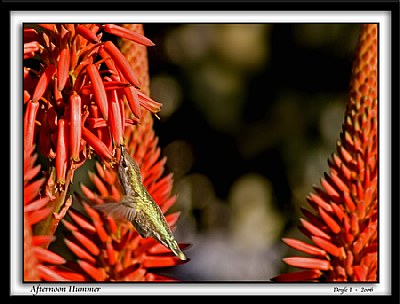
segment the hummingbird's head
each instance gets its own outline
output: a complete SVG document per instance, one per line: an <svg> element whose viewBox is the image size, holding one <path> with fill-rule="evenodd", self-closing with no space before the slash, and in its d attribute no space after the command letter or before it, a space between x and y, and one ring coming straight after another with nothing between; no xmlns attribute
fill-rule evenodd
<svg viewBox="0 0 400 304"><path fill-rule="evenodd" d="M119 165L119 169L121 170L127 171L129 167L128 158L128 153L126 149L122 144L121 147L121 152Z"/></svg>
<svg viewBox="0 0 400 304"><path fill-rule="evenodd" d="M118 168L118 176L122 186L126 195L131 194L133 195L144 191L141 191L143 187L142 183L142 179L140 170L136 162L125 147L121 144L121 150L119 163Z"/></svg>
<svg viewBox="0 0 400 304"><path fill-rule="evenodd" d="M121 145L121 151L119 163L118 168L118 175L121 182L125 190L125 193L127 190L129 186L130 188L131 177L130 179L131 174L130 169L130 157L125 147Z"/></svg>

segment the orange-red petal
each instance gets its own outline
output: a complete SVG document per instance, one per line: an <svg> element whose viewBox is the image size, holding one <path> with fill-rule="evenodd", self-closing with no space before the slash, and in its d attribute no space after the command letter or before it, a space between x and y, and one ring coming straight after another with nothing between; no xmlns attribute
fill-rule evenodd
<svg viewBox="0 0 400 304"><path fill-rule="evenodd" d="M36 102L37 101L42 97L44 93L47 89L52 77L53 77L57 70L56 66L52 64L48 64L46 68L43 73L42 73L36 86L34 92L32 96L32 101Z"/></svg>
<svg viewBox="0 0 400 304"><path fill-rule="evenodd" d="M106 41L104 44L104 50L109 54L113 61L114 61L115 65L126 79L128 82L137 87L140 87L140 84L136 75L132 68L132 67L126 58L121 52L118 47L116 47L112 41Z"/></svg>
<svg viewBox="0 0 400 304"><path fill-rule="evenodd" d="M57 183L64 184L66 175L67 168L67 164L68 156L67 158L68 138L67 129L68 123L62 118L58 120L58 133L57 137L56 156L56 179Z"/></svg>
<svg viewBox="0 0 400 304"><path fill-rule="evenodd" d="M113 157L110 151L106 145L96 136L86 128L82 126L82 137L94 150L97 153L99 157L108 161L112 161Z"/></svg>
<svg viewBox="0 0 400 304"><path fill-rule="evenodd" d="M100 269L99 269L87 262L83 260L78 260L78 263L83 270L91 277L96 281L104 281L106 277L105 272Z"/></svg>
<svg viewBox="0 0 400 304"><path fill-rule="evenodd" d="M78 162L79 158L82 128L81 107L81 97L77 94L72 94L70 98L70 102L71 106L70 107L71 111L70 116L70 139L71 159L76 162Z"/></svg>
<svg viewBox="0 0 400 304"><path fill-rule="evenodd" d="M97 68L95 64L89 64L86 69L90 78L93 89L93 93L95 98L96 103L98 106L101 113L105 120L108 120L108 104L107 97L103 81Z"/></svg>
<svg viewBox="0 0 400 304"><path fill-rule="evenodd" d="M325 271L329 269L330 265L329 261L324 259L313 258L305 257L288 257L283 259L284 262L291 266L302 268L307 268Z"/></svg>
<svg viewBox="0 0 400 304"><path fill-rule="evenodd" d="M64 258L55 253L51 251L38 246L36 246L32 248L32 250L39 261L47 263L50 263L54 265L60 265L65 263L66 261Z"/></svg>
<svg viewBox="0 0 400 304"><path fill-rule="evenodd" d="M62 91L68 79L70 68L70 52L69 48L65 48L60 51L59 59L57 65L57 90Z"/></svg>
<svg viewBox="0 0 400 304"><path fill-rule="evenodd" d="M305 243L305 242L291 238L282 238L282 241L289 246L295 249L311 255L317 256L324 257L327 255L326 251L313 245Z"/></svg>
<svg viewBox="0 0 400 304"><path fill-rule="evenodd" d="M89 41L89 42L94 44L99 42L97 37L96 34L87 27L83 25L78 25L75 30L77 34L81 35L81 36Z"/></svg>
<svg viewBox="0 0 400 304"><path fill-rule="evenodd" d="M118 37L127 39L146 46L154 46L155 44L149 39L143 35L136 32L133 32L126 28L113 24L105 24L103 27L105 31L111 34L118 36Z"/></svg>

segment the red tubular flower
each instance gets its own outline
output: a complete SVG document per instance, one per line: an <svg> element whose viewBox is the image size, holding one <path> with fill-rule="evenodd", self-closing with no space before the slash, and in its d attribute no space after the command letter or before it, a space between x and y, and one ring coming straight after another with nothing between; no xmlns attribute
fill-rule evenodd
<svg viewBox="0 0 400 304"><path fill-rule="evenodd" d="M145 46L154 46L155 44L149 39L143 35L136 32L130 30L125 27L113 24L105 24L103 28L107 32L114 35L118 36L122 38L128 39Z"/></svg>
<svg viewBox="0 0 400 304"><path fill-rule="evenodd" d="M125 97L126 97L128 105L134 115L139 119L141 118L141 110L140 103L137 91L133 86L129 87L124 88Z"/></svg>
<svg viewBox="0 0 400 304"><path fill-rule="evenodd" d="M95 153L101 157L103 159L109 162L112 162L113 158L111 152L106 145L102 141L86 128L82 126L82 138L94 149Z"/></svg>
<svg viewBox="0 0 400 304"><path fill-rule="evenodd" d="M75 30L77 34L79 34L80 35L91 43L96 44L94 43L98 43L98 39L95 32L94 32L86 26L84 25L78 25Z"/></svg>
<svg viewBox="0 0 400 304"><path fill-rule="evenodd" d="M65 48L61 50L58 63L57 70L57 88L60 92L61 91L63 90L66 83L69 75L70 65L70 50L67 48Z"/></svg>
<svg viewBox="0 0 400 304"><path fill-rule="evenodd" d="M89 64L86 69L91 80L93 91L95 97L96 103L105 120L108 120L108 102L104 85L98 70L96 66L93 64Z"/></svg>
<svg viewBox="0 0 400 304"><path fill-rule="evenodd" d="M66 173L67 171L68 153L67 148L69 143L68 124L63 118L58 121L58 131L56 151L56 168L55 166L56 172L56 181L61 184L65 184Z"/></svg>
<svg viewBox="0 0 400 304"><path fill-rule="evenodd" d="M54 24L38 24L38 25L47 30L53 32L56 30L56 25Z"/></svg>
<svg viewBox="0 0 400 304"><path fill-rule="evenodd" d="M139 91L137 92L140 105L151 112L156 113L160 111L161 107L161 103L155 101L142 92Z"/></svg>
<svg viewBox="0 0 400 304"><path fill-rule="evenodd" d="M81 97L77 94L73 94L70 98L70 107L71 111L70 118L70 144L71 150L70 154L73 161L75 162L79 162L79 156L81 140L82 127L81 106Z"/></svg>
<svg viewBox="0 0 400 304"><path fill-rule="evenodd" d="M131 86L129 83L125 83L118 81L110 81L103 83L105 91L112 90L117 90ZM84 95L88 95L93 94L93 85L90 84L81 88L80 93Z"/></svg>
<svg viewBox="0 0 400 304"><path fill-rule="evenodd" d="M33 57L35 54L35 52L39 51L40 47L40 44L36 41L32 41L30 42L24 43L24 59L28 59Z"/></svg>
<svg viewBox="0 0 400 304"><path fill-rule="evenodd" d="M27 104L24 116L24 144L27 150L29 150L33 147L34 143L35 134L36 118L39 108L39 103L30 101Z"/></svg>
<svg viewBox="0 0 400 304"><path fill-rule="evenodd" d="M132 68L127 59L121 52L118 47L115 46L112 41L106 41L104 45L104 49L110 56L113 60L116 66L124 77L126 78L128 82L137 87L140 87L140 84L135 73Z"/></svg>
<svg viewBox="0 0 400 304"><path fill-rule="evenodd" d="M36 102L37 101L42 97L44 93L47 89L51 81L53 76L56 72L56 68L54 64L49 64L45 69L41 75L34 92L32 97L32 101Z"/></svg>
<svg viewBox="0 0 400 304"><path fill-rule="evenodd" d="M303 213L307 219L301 219L302 226L301 231L310 238L313 244L307 244L301 241L289 238L282 239L287 245L306 254L311 257L292 257L283 259L288 265L309 270L281 274L274 277L273 281L289 281L293 282L302 281L377 281L377 273L378 263L377 259L378 241L377 223L378 201L377 185L378 181L377 126L377 24L365 24L362 28L359 44L353 66L348 102L341 137L337 144L337 152L329 162L329 172L321 181L321 187L315 189L317 193L308 195L307 200L316 213L303 209Z"/></svg>
<svg viewBox="0 0 400 304"><path fill-rule="evenodd" d="M124 144L123 133L123 123L124 117L122 116L123 112L120 109L119 97L116 90L112 90L109 94L110 98L110 116L110 124L112 137L116 147L120 147L120 145Z"/></svg>

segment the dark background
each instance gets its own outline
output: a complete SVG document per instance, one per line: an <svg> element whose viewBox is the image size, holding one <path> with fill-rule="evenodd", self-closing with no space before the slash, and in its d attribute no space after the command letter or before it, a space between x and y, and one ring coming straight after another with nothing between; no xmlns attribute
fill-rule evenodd
<svg viewBox="0 0 400 304"><path fill-rule="evenodd" d="M281 258L289 254L289 249L279 241L282 236L302 237L296 229L300 215L299 207L306 207L306 195L311 192L327 169L327 160L335 150L336 141L340 136L351 72L351 66L360 29L358 24L279 24L144 24L145 35L157 45L148 49L152 98L164 104L159 120L155 119L154 126L163 155L167 155L167 170L174 172L175 191L179 196L174 208L182 212L175 234L178 240L193 244L187 253L191 260L173 270L173 275L185 280L202 281L249 281L268 280L279 272L287 270Z"/></svg>

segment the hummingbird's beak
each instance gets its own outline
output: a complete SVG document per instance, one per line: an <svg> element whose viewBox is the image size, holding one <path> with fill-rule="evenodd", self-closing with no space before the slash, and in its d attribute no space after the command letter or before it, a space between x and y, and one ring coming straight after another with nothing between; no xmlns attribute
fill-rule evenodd
<svg viewBox="0 0 400 304"><path fill-rule="evenodd" d="M179 249L174 251L175 255L181 259L181 260L185 260L187 259L184 253Z"/></svg>
<svg viewBox="0 0 400 304"><path fill-rule="evenodd" d="M185 255L179 247L175 240L171 243L169 243L167 247L178 257L182 260L186 260L187 259Z"/></svg>

